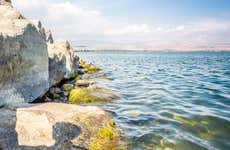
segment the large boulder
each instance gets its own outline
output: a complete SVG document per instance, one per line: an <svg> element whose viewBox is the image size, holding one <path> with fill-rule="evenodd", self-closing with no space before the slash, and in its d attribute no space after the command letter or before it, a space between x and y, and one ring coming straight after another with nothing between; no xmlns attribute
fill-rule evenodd
<svg viewBox="0 0 230 150"><path fill-rule="evenodd" d="M20 102L32 102L33 100L46 92L49 87L48 57L47 47L45 34L40 22L36 22L36 24L32 21L26 19L15 9L11 5L9 0L0 0L0 7L0 105L2 104Z"/></svg>
<svg viewBox="0 0 230 150"><path fill-rule="evenodd" d="M74 50L71 46L69 42L65 40L59 40L52 43L48 43L48 48L49 62L49 66L50 84L52 85L56 84L61 81L64 77L68 77L73 73L76 69L77 71L79 58L74 54Z"/></svg>
<svg viewBox="0 0 230 150"><path fill-rule="evenodd" d="M98 145L101 146L108 146L113 145L117 142L115 137L118 135L114 127L114 123L111 119L110 115L106 112L98 107L92 106L80 106L67 104L55 103L45 103L47 104L36 105L32 107L28 107L15 109L0 109L0 149L68 149L89 149L90 146L95 146L96 149ZM100 135L104 137L96 138Z"/></svg>

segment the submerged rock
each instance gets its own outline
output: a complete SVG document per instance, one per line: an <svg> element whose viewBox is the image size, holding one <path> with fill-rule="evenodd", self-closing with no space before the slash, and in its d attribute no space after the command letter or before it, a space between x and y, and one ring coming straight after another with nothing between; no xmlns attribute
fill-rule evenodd
<svg viewBox="0 0 230 150"><path fill-rule="evenodd" d="M55 103L47 103L45 104L37 105L32 107L13 109L0 109L0 147L3 149L72 149L92 149L96 148L96 143L100 143L101 147L111 144L117 144L119 139L115 137L119 135L118 134L113 122L111 125L111 116L100 108L93 106L80 106L67 104Z"/></svg>
<svg viewBox="0 0 230 150"><path fill-rule="evenodd" d="M49 87L49 83L48 60L47 45L45 39L45 34L43 29L40 23L36 24L32 21L25 19L17 10L13 8L9 0L0 0L0 7L0 101L3 103L28 102L32 102L36 98L46 92Z"/></svg>

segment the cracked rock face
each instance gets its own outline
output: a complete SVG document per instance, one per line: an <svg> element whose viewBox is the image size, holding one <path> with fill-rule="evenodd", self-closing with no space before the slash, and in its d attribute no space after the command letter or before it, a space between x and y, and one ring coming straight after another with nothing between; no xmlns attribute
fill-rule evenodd
<svg viewBox="0 0 230 150"><path fill-rule="evenodd" d="M26 19L15 9L11 5L10 0L1 0L0 3L0 104L7 104L19 102L30 102L48 90L49 84L48 59L47 46L45 38L45 34L41 24L36 25L34 22Z"/></svg>

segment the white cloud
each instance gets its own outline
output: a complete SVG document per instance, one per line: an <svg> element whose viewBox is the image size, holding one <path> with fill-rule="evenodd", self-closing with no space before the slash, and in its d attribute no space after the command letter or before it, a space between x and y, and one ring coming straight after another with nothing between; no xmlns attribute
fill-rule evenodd
<svg viewBox="0 0 230 150"><path fill-rule="evenodd" d="M110 20L105 17L103 13L97 10L91 10L85 9L73 1L61 0L13 0L14 5L27 17L41 20L46 27L52 30L55 36L59 38L66 38L72 40L78 41L79 45L82 42L99 49L101 48L138 49L188 49L211 48L209 47L217 48L216 45L222 48L221 43L230 43L230 22L211 19L194 22L186 23L177 26L165 27L143 23L130 24L123 22L116 22L116 20Z"/></svg>
<svg viewBox="0 0 230 150"><path fill-rule="evenodd" d="M67 1L68 2L59 3L51 5L49 6L51 6L49 10L51 14L52 14L54 11L56 15L57 12L57 15L65 15L82 16L87 17L98 16L99 14L99 12L97 11L90 11L92 10L87 11L83 9L78 6L71 3Z"/></svg>
<svg viewBox="0 0 230 150"><path fill-rule="evenodd" d="M105 28L110 25L110 22L107 20L102 16L101 15L99 11L93 10L87 10L82 8L76 4L69 1L64 1L58 2L54 0L13 0L14 5L20 10L21 10L24 15L29 18L41 20L46 27L51 29L57 37L61 37L73 39L75 37L76 37L81 34L96 34L103 33Z"/></svg>
<svg viewBox="0 0 230 150"><path fill-rule="evenodd" d="M106 33L108 34L117 35L127 34L134 33L149 33L154 31L147 25L145 24L139 24L141 25L136 24L134 25L129 25L122 28L114 27L116 28L107 29Z"/></svg>

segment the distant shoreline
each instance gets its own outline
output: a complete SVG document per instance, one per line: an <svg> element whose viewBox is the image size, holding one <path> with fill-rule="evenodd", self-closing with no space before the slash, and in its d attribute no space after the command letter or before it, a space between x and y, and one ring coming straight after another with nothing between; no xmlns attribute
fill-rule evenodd
<svg viewBox="0 0 230 150"><path fill-rule="evenodd" d="M110 51L123 52L179 52L184 53L199 52L230 52L230 50L113 50L109 49L107 50L103 49L105 50L75 50L75 52L91 52L104 51L108 51L112 52Z"/></svg>

